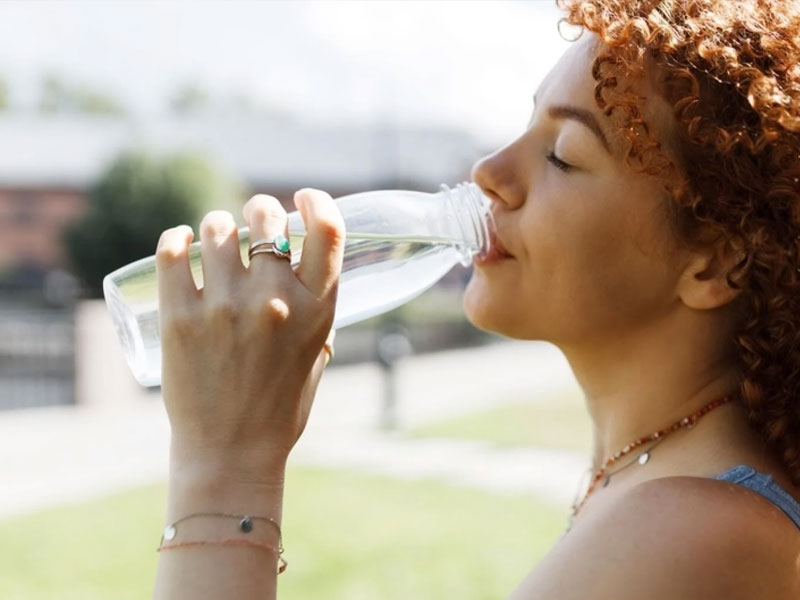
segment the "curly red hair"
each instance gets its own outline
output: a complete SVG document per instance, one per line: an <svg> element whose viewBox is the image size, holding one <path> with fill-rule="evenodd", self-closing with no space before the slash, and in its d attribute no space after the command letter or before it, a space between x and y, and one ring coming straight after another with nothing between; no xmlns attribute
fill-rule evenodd
<svg viewBox="0 0 800 600"><path fill-rule="evenodd" d="M740 395L749 420L785 466L794 484L800 485L800 227L800 2L789 0L556 0L568 23L595 33L604 44L593 64L596 102L606 115L616 120L627 143L626 160L635 170L664 177L669 221L680 240L695 246L724 241L742 258L728 274L728 284L740 290L735 306L739 318L731 349L740 377ZM642 116L644 99L629 83L643 77L652 79L655 73L658 93L672 106L676 124L676 140L655 140ZM669 160L662 148L672 141L678 159Z"/></svg>

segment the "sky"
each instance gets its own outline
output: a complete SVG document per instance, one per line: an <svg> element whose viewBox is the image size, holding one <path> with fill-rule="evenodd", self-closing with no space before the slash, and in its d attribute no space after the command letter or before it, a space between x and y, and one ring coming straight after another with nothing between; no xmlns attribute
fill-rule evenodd
<svg viewBox="0 0 800 600"><path fill-rule="evenodd" d="M531 95L568 44L559 37L557 23L560 15L553 0L509 1L343 1L246 2L118 1L0 2L0 75L10 86L15 106L33 105L44 72L58 73L65 79L101 89L121 99L134 114L149 115L164 110L169 96L180 84L198 83L217 98L243 94L261 105L291 112L313 123L356 121L433 125L464 129L485 142L501 143L518 135L526 125L532 106Z"/></svg>

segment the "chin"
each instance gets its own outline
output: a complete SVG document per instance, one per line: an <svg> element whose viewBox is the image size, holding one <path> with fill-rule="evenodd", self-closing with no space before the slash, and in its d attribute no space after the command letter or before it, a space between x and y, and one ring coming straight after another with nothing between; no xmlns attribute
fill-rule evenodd
<svg viewBox="0 0 800 600"><path fill-rule="evenodd" d="M484 280L477 279L473 276L466 289L462 299L462 307L465 315L472 325L481 330L512 339L527 340L540 340L545 338L531 331L533 323L521 321L523 316L522 311L516 310L508 304L507 300L492 293Z"/></svg>
<svg viewBox="0 0 800 600"><path fill-rule="evenodd" d="M462 299L462 305L465 315L472 325L481 330L510 337L514 337L508 333L509 325L508 320L510 315L507 307L498 302L493 300L491 293L486 289L485 282L479 281L473 276L466 289Z"/></svg>

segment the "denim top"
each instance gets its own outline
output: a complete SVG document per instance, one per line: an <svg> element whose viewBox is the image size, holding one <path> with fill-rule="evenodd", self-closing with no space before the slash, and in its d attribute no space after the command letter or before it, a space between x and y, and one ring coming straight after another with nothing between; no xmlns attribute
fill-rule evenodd
<svg viewBox="0 0 800 600"><path fill-rule="evenodd" d="M717 480L724 480L750 488L770 500L792 519L796 526L800 529L800 503L791 496L779 485L773 481L772 476L758 471L745 464L739 464L713 478Z"/></svg>

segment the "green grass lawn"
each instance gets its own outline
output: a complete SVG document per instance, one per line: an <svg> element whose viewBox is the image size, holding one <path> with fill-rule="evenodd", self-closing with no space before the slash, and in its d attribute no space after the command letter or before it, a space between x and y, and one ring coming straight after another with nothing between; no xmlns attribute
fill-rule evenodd
<svg viewBox="0 0 800 600"><path fill-rule="evenodd" d="M484 441L500 447L539 446L576 451L589 455L591 442L591 422L581 399L566 394L529 402L514 402L491 409L421 426L407 431L408 435L413 438L443 437Z"/></svg>
<svg viewBox="0 0 800 600"><path fill-rule="evenodd" d="M506 597L558 538L565 525L568 507L550 506L527 497L495 495L429 481L408 482L350 472L292 468L288 473L283 529L289 570L278 579L280 600L321 598L334 600L459 599L493 599ZM4 600L120 600L150 598L157 561L156 548L163 525L165 487L160 485L136 490L98 501L57 508L29 516L0 521L0 597Z"/></svg>

